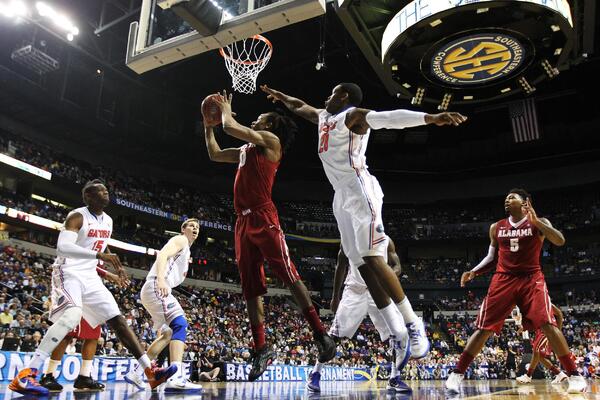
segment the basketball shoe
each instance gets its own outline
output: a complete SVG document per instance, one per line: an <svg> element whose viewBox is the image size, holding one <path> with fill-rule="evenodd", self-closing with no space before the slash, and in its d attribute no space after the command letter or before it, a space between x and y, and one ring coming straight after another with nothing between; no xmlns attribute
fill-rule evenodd
<svg viewBox="0 0 600 400"><path fill-rule="evenodd" d="M74 389L80 391L88 390L91 391L102 391L105 389L105 385L101 383L96 381L90 376L86 377L79 374L74 383Z"/></svg>
<svg viewBox="0 0 600 400"><path fill-rule="evenodd" d="M424 324L421 318L419 318L414 322L406 325L409 335L410 344L411 358L415 359L419 359L424 357L428 354L430 347L430 343L427 337Z"/></svg>
<svg viewBox="0 0 600 400"><path fill-rule="evenodd" d="M568 387L567 392L571 394L580 393L585 392L587 388L587 383L584 377L579 375L571 375L568 379Z"/></svg>
<svg viewBox="0 0 600 400"><path fill-rule="evenodd" d="M555 385L557 384L561 384L564 380L568 379L568 377L563 371L559 371L561 372L555 376L551 383L551 384Z"/></svg>
<svg viewBox="0 0 600 400"><path fill-rule="evenodd" d="M318 362L325 363L333 359L336 354L336 350L337 346L335 342L327 333L320 334L314 333L314 339L317 345L319 352Z"/></svg>
<svg viewBox="0 0 600 400"><path fill-rule="evenodd" d="M398 375L388 380L387 388L388 390L392 390L398 392L410 393L412 390L408 385L401 380L400 375Z"/></svg>
<svg viewBox="0 0 600 400"><path fill-rule="evenodd" d="M63 390L63 386L57 382L53 374L43 374L40 380L40 385L48 389L49 391L54 392L59 392Z"/></svg>
<svg viewBox="0 0 600 400"><path fill-rule="evenodd" d="M165 393L184 393L197 392L202 391L202 386L198 384L193 383L182 377L173 378L175 377L169 379L165 385Z"/></svg>
<svg viewBox="0 0 600 400"><path fill-rule="evenodd" d="M460 386L464 378L463 374L460 374L456 372L452 372L449 376L445 383L445 387L448 392L451 393L456 393L456 394L460 393Z"/></svg>
<svg viewBox="0 0 600 400"><path fill-rule="evenodd" d="M255 352L252 362L252 367L250 372L248 376L248 381L254 381L260 377L276 357L276 352L269 350L268 346L264 345L263 348Z"/></svg>
<svg viewBox="0 0 600 400"><path fill-rule="evenodd" d="M313 393L320 393L320 382L321 374L318 372L311 372L307 383L307 390Z"/></svg>
<svg viewBox="0 0 600 400"><path fill-rule="evenodd" d="M36 380L37 375L38 371L34 368L25 368L19 372L9 385L9 389L16 392L26 395L43 396L49 396L49 390L39 384Z"/></svg>
<svg viewBox="0 0 600 400"><path fill-rule="evenodd" d="M516 378L516 381L521 384L526 384L531 383L532 379L531 377L526 374L524 374Z"/></svg>

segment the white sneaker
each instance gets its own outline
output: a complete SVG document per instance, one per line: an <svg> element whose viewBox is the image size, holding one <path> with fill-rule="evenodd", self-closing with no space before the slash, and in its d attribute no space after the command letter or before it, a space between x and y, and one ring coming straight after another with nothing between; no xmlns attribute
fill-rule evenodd
<svg viewBox="0 0 600 400"><path fill-rule="evenodd" d="M390 338L390 344L392 348L393 354L395 354L395 360L397 371L402 371L409 359L411 354L411 349L409 345L409 339L407 333L401 338L396 338L393 334Z"/></svg>
<svg viewBox="0 0 600 400"><path fill-rule="evenodd" d="M425 357L428 353L430 348L430 344L425 330L424 324L421 318L419 318L414 322L406 325L409 333L411 353L411 358L415 359L419 359Z"/></svg>
<svg viewBox="0 0 600 400"><path fill-rule="evenodd" d="M445 387L448 392L453 393L460 393L460 386L464 378L464 376L463 375L458 373L452 372L448 377L448 378L445 383Z"/></svg>
<svg viewBox="0 0 600 400"><path fill-rule="evenodd" d="M575 375L568 377L568 387L567 392L571 394L576 393L581 393L586 391L587 387L587 382L583 376Z"/></svg>
<svg viewBox="0 0 600 400"><path fill-rule="evenodd" d="M524 384L531 383L532 379L531 377L526 374L523 374L523 375L516 378L516 381L519 383Z"/></svg>
<svg viewBox="0 0 600 400"><path fill-rule="evenodd" d="M124 376L124 380L128 383L136 386L139 390L143 390L146 389L147 385L143 378L143 376L139 374L134 370L132 369Z"/></svg>
<svg viewBox="0 0 600 400"><path fill-rule="evenodd" d="M555 385L558 384L562 383L564 380L568 379L568 376L562 371L560 371L560 373L556 375L554 379L552 380L551 384Z"/></svg>
<svg viewBox="0 0 600 400"><path fill-rule="evenodd" d="M175 379L171 378L165 383L164 392L193 392L202 390L202 385L193 383L186 379L179 378Z"/></svg>

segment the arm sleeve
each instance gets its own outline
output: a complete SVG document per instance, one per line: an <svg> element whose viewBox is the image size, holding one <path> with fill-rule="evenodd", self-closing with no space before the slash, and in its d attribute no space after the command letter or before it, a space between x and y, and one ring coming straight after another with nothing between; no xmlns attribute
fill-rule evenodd
<svg viewBox="0 0 600 400"><path fill-rule="evenodd" d="M487 270L485 267L488 267L490 263L494 260L495 252L495 247L490 245L488 250L488 254L482 259L478 265L474 267L471 271L476 273L477 274L482 273L484 269Z"/></svg>
<svg viewBox="0 0 600 400"><path fill-rule="evenodd" d="M92 250L83 248L75 243L77 239L77 233L72 231L64 230L60 232L57 243L57 254L60 256L69 258L92 259L96 259L97 255L97 252Z"/></svg>
<svg viewBox="0 0 600 400"><path fill-rule="evenodd" d="M426 113L400 109L399 110L385 111L378 112L374 111L368 112L365 117L368 124L372 129L380 129L384 128L393 129L400 129L417 126L426 125L425 118Z"/></svg>

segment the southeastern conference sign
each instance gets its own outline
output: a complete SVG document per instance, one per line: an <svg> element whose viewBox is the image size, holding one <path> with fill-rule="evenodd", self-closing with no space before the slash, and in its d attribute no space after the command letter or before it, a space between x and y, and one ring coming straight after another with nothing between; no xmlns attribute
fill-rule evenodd
<svg viewBox="0 0 600 400"><path fill-rule="evenodd" d="M423 101L440 103L446 97L454 103L483 102L523 91L529 94L537 83L558 73L558 69L567 59L572 46L572 20L568 2L564 0L415 0L398 12L387 26L382 39L381 54L384 67L390 69L393 77L406 91L398 95L417 98L417 104Z"/></svg>

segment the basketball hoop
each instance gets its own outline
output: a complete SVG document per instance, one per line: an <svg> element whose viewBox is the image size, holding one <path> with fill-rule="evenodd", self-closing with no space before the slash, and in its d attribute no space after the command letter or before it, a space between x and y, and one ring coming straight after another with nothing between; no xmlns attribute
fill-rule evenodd
<svg viewBox="0 0 600 400"><path fill-rule="evenodd" d="M265 68L271 57L273 50L271 42L261 35L254 35L254 36L235 42L220 49L220 53L223 57L225 61L227 69L232 77L232 83L233 89L241 93L250 94L256 90L256 80L259 73Z"/></svg>

